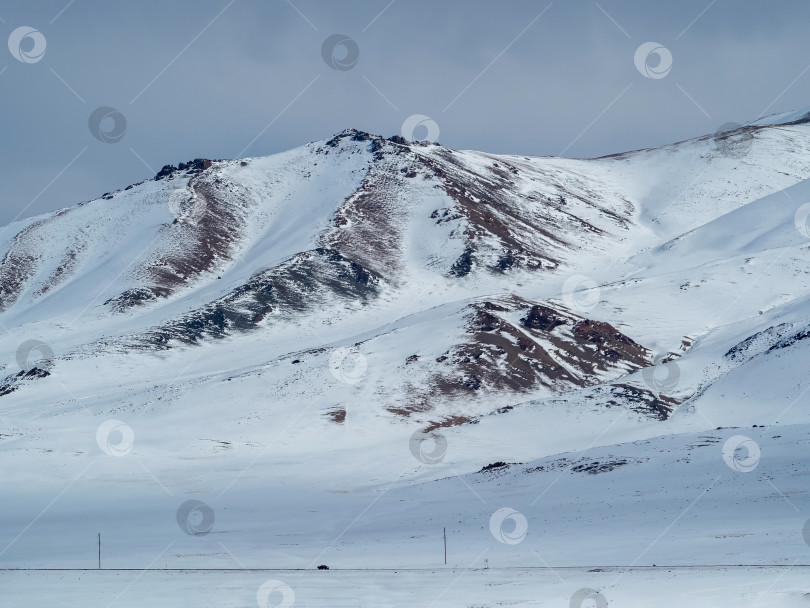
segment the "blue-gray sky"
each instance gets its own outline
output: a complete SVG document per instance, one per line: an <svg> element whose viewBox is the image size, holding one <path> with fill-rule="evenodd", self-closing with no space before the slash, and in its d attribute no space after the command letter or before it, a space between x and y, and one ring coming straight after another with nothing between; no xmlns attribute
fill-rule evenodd
<svg viewBox="0 0 810 608"><path fill-rule="evenodd" d="M6 39L22 25L37 29L47 41L44 56L31 63L20 62L4 44L0 49L0 165L0 224L79 202L152 176L163 165L197 157L226 158L271 154L353 127L388 136L399 132L405 118L417 113L429 116L440 126L440 142L449 147L531 155L596 156L635 148L656 146L711 132L727 121L743 122L768 113L810 106L810 3L805 0L680 0L676 2L641 0L491 0L222 0L110 2L106 0L45 0L22 2L0 2L0 30ZM117 109L126 118L126 132L118 143L101 143L90 134L87 118L101 105ZM663 78L646 78L634 65L635 49L649 40L660 43L672 53L672 70ZM339 32L353 39L360 53L352 70L332 70L320 56L324 39ZM23 53L33 51L33 39L22 40Z"/></svg>

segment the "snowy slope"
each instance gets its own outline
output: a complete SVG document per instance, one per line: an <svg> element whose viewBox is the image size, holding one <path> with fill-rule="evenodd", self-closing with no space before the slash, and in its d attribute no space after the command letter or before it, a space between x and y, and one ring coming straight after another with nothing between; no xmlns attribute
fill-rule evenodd
<svg viewBox="0 0 810 608"><path fill-rule="evenodd" d="M802 461L810 420L806 405L809 325L810 126L787 114L733 132L592 160L494 155L349 131L272 157L206 162L194 170L180 169L77 206L0 229L0 447L6 466L0 529L0 563L6 567L94 567L96 534L105 536L105 564L121 568L311 568L321 563L347 568L442 568L439 533L446 527L451 544L448 565L455 568L573 566L583 587L590 567L780 565L810 563L801 529L809 516ZM604 571L590 579L612 599L648 593L659 573L607 580ZM199 500L215 519L197 521L205 533L190 536L177 521L187 500ZM492 589L524 575L496 573L481 605L529 601L520 593L500 596ZM764 601L802 601L782 584L762 585ZM490 518L502 508L518 510L513 530L497 533ZM699 574L704 590L731 573L708 569ZM341 605L320 590L303 605ZM300 578L299 599L319 588L314 579ZM463 593L448 604L472 605ZM425 601L402 591L403 601Z"/></svg>

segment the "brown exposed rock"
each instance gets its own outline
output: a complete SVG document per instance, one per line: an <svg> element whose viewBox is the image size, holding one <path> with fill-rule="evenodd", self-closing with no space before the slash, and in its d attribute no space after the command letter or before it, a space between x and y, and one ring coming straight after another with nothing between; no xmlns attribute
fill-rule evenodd
<svg viewBox="0 0 810 608"><path fill-rule="evenodd" d="M378 162L371 166L361 186L340 206L333 219L334 227L322 236L320 242L322 246L350 253L357 262L395 282L403 267L403 239L406 213L398 202L396 193L405 187L406 176L396 170L400 161L383 156Z"/></svg>
<svg viewBox="0 0 810 608"><path fill-rule="evenodd" d="M0 311L4 311L15 303L26 286L35 277L39 261L30 245L39 237L40 230L47 225L47 220L41 220L33 223L18 233L13 239L10 247L0 263Z"/></svg>
<svg viewBox="0 0 810 608"><path fill-rule="evenodd" d="M521 324L528 328L543 331L551 331L556 327L567 323L566 319L558 315L555 310L547 306L539 305L535 305L530 308L529 312L525 317L521 319Z"/></svg>
<svg viewBox="0 0 810 608"><path fill-rule="evenodd" d="M328 304L349 307L361 307L378 296L382 285L381 277L333 250L319 248L314 250L300 253L279 265L253 276L248 282L202 308L147 331L145 338L149 344L165 346L173 340L183 343L195 343L204 338L222 338L230 333L256 329L259 323L267 323L274 317L287 318Z"/></svg>
<svg viewBox="0 0 810 608"><path fill-rule="evenodd" d="M346 418L346 412L345 408L341 407L337 407L327 412L325 415L333 422L340 424L344 423Z"/></svg>
<svg viewBox="0 0 810 608"><path fill-rule="evenodd" d="M441 428L449 428L466 424L474 420L471 417L462 415L454 415L435 422L431 422L424 428L424 433L428 433Z"/></svg>
<svg viewBox="0 0 810 608"><path fill-rule="evenodd" d="M217 178L206 173L202 173L187 184L202 212L192 221L176 221L163 227L155 240L156 249L151 258L144 261L139 278L144 284L140 287L128 290L106 302L115 311L122 311L158 298L164 298L188 285L200 275L213 269L218 259L229 258L234 247L244 232L243 209L246 205L247 193L232 184L226 186ZM199 158L201 167L205 164Z"/></svg>
<svg viewBox="0 0 810 608"><path fill-rule="evenodd" d="M543 177L544 185L557 189L557 195L544 191L527 193L525 187L533 181L519 168L500 159L492 164L489 172L474 172L458 159L452 150L444 149L433 155L416 155L418 160L455 204L451 209L433 211L437 221L444 221L445 216L453 218L460 216L465 220L464 232L466 243L465 253L458 259L450 270L452 276L464 277L473 269L476 260L486 259L485 267L494 272L504 273L518 267L532 270L556 268L561 262L561 253L582 248L582 243L564 235L574 233L598 239L607 235L606 228L623 230L628 227L633 208L630 203L616 209L605 203L600 193L590 191L588 186L574 175L562 180L557 173ZM575 214L569 202L573 199L597 212L601 221L588 221ZM493 243L499 243L500 252L493 251Z"/></svg>
<svg viewBox="0 0 810 608"><path fill-rule="evenodd" d="M572 331L575 338L580 341L595 345L599 351L600 355L609 361L625 360L642 367L647 364L646 355L648 351L607 323L585 319L575 324Z"/></svg>
<svg viewBox="0 0 810 608"><path fill-rule="evenodd" d="M625 407L651 417L666 420L672 412L683 400L657 394L649 390L626 384L618 384L608 387L610 398L605 402L609 405Z"/></svg>
<svg viewBox="0 0 810 608"><path fill-rule="evenodd" d="M461 399L491 391L525 393L543 388L558 393L602 383L607 379L620 377L650 364L649 351L607 323L585 319L546 303L540 304L514 296L495 301L491 300L472 304L468 316L466 340L452 346L425 369L428 376L429 391L415 390L408 394L411 401L429 403L431 397L441 396L450 400ZM511 321L521 310L524 314L517 323Z"/></svg>

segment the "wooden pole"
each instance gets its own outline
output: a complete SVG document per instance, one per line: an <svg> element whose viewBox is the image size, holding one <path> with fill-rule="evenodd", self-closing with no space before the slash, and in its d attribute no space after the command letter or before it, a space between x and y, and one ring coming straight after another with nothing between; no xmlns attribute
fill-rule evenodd
<svg viewBox="0 0 810 608"><path fill-rule="evenodd" d="M101 569L101 535L102 534L98 533L98 569Z"/></svg>
<svg viewBox="0 0 810 608"><path fill-rule="evenodd" d="M446 532L446 528L443 528L444 549L444 564L447 565L447 545Z"/></svg>

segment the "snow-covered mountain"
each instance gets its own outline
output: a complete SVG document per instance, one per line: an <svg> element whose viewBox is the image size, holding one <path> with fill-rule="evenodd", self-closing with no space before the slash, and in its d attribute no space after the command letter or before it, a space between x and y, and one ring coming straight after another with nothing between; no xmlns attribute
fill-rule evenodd
<svg viewBox="0 0 810 608"><path fill-rule="evenodd" d="M154 179L0 229L0 451L7 467L0 524L0 563L7 567L94 565L96 532L104 532L108 566L143 567L156 556L169 567L311 567L320 563L359 567L441 566L440 530L452 537L449 564L464 567L486 558L492 566L696 564L793 564L810 554L801 534L810 506L798 462L807 445L810 344L810 127L805 109L670 146L586 160L495 155L348 131L273 157L192 162L164 168ZM205 534L183 534L174 513L188 499L198 500L217 517ZM515 543L490 533L491 518L501 506L516 509L528 524L528 534ZM731 448L747 438L747 457Z"/></svg>

